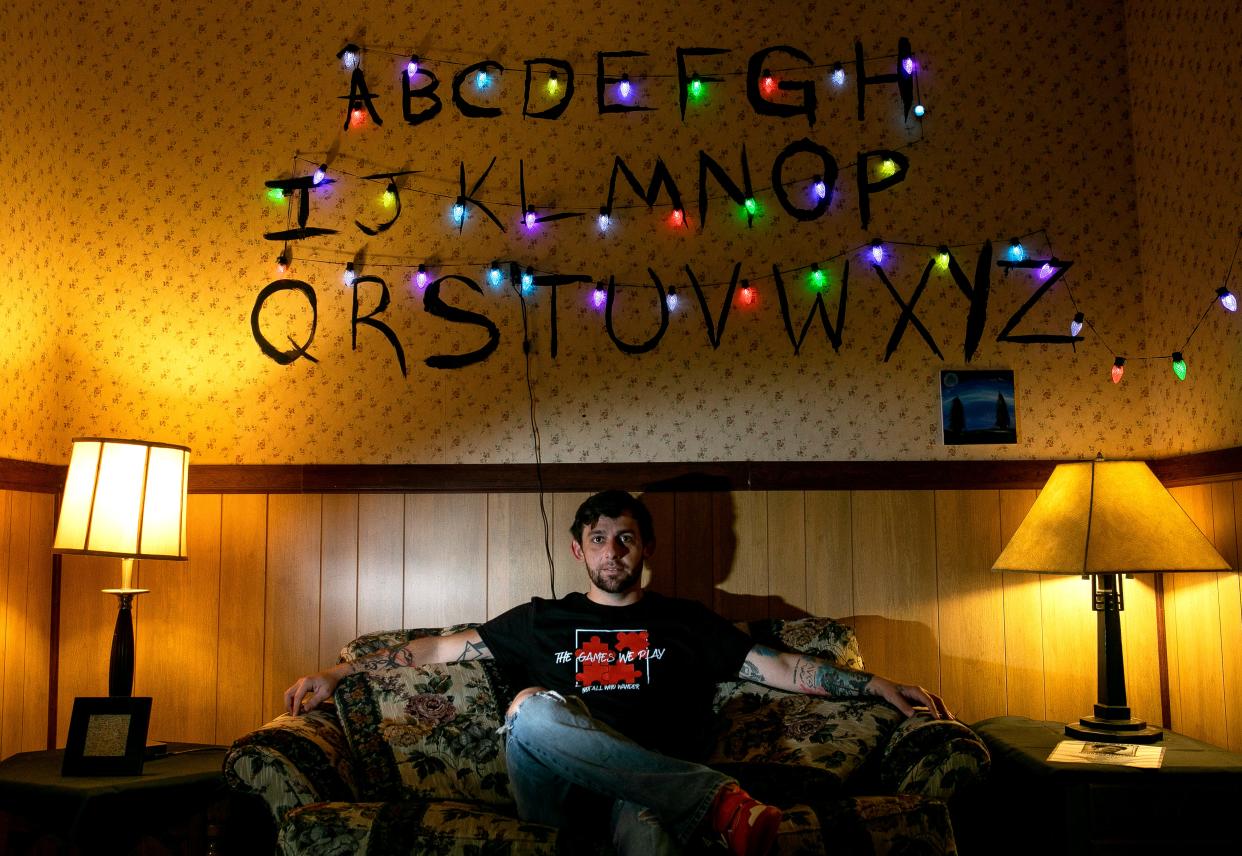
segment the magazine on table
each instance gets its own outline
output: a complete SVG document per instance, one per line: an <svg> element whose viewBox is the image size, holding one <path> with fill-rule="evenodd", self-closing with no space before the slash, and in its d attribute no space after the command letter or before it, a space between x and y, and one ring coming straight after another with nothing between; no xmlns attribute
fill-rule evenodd
<svg viewBox="0 0 1242 856"><path fill-rule="evenodd" d="M1142 768L1158 768L1163 764L1164 746L1151 745L1108 743L1072 740L1063 740L1057 744L1049 755L1046 761L1053 762L1083 764L1103 764Z"/></svg>

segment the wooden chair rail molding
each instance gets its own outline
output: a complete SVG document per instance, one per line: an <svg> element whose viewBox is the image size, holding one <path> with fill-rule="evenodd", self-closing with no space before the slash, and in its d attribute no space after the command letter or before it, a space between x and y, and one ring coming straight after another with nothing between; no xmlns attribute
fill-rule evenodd
<svg viewBox="0 0 1242 856"><path fill-rule="evenodd" d="M1042 487L1058 461L1020 460L1016 461L806 461L590 463L544 464L542 486L546 492L588 491L613 483L647 491L828 490L1013 489ZM228 494L233 493L527 493L540 491L539 475L534 464L430 465L348 465L318 464L262 465L190 464L190 493ZM1242 475L1242 446L1148 461L1165 486L1205 483ZM64 482L66 466L0 458L0 489L58 493Z"/></svg>

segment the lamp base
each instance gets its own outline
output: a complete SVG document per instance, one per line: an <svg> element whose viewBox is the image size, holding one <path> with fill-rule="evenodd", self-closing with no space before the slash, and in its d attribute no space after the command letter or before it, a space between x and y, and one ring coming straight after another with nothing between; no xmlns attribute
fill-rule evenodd
<svg viewBox="0 0 1242 856"><path fill-rule="evenodd" d="M1163 737L1163 729L1149 726L1142 720L1130 719L1112 720L1094 716L1081 717L1078 723L1066 723L1065 734L1075 739L1093 742L1149 744L1161 741Z"/></svg>
<svg viewBox="0 0 1242 856"><path fill-rule="evenodd" d="M133 588L124 585L121 589L105 589L104 592L116 595L118 599L118 611L111 648L108 683L110 697L132 697L135 654L135 649L131 609L133 598L150 590Z"/></svg>

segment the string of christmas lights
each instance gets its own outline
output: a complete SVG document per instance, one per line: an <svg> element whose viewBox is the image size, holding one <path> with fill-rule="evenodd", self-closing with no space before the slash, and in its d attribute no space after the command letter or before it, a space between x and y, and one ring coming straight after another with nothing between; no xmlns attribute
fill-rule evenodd
<svg viewBox="0 0 1242 856"><path fill-rule="evenodd" d="M394 46L360 45L350 42L337 54L346 70L363 67L365 54L376 53L407 61L403 70L412 76L430 65L442 65L464 67L479 64L477 59L457 59L444 55L430 55L401 49ZM777 66L770 70L776 73L828 69L830 81L837 86L843 86L848 78L844 68L857 62L854 58L815 62L794 66ZM896 52L865 57L864 63L868 65L900 57ZM676 79L678 75L673 73L647 72L635 77L646 79ZM747 70L730 70L712 71L713 76L737 77L746 76ZM503 72L525 73L523 68L497 63L494 67ZM574 76L593 81L599 75L594 72L580 72L575 69ZM911 67L902 69L908 74L917 78L917 60L911 59ZM579 60L579 66L590 67L596 62L594 58Z"/></svg>
<svg viewBox="0 0 1242 856"><path fill-rule="evenodd" d="M734 69L701 74L697 70L687 74L686 57L706 57L732 53L727 48L677 48L678 73L641 73L631 78L628 71L616 76L604 72L604 59L633 59L650 56L649 52L633 51L598 52L595 58L598 72L577 72L569 61L560 58L540 57L524 60L523 84L524 110L529 106L535 65L545 67L541 74L547 96L558 100L557 105L528 115L550 119L559 117L573 93L574 79L595 80L601 112L623 112L652 109L633 103L640 89L636 81L677 79L683 119L688 101L701 102L706 98L709 84L744 75L749 80L759 73L758 90L748 87L748 98L762 102L763 111L783 116L786 109L803 112L767 97L779 92L802 93L807 114L814 115L814 80L782 81L776 75L816 76L827 68L826 80L833 90L842 90L847 82L846 60L813 61L809 55L790 45L771 45L753 54L746 71ZM498 115L500 109L458 102L459 88L473 74L473 86L478 93L488 92L502 74L521 71L492 59L471 62L445 57L432 57L388 47L362 47L350 41L336 55L351 76L350 111L344 129L365 127L368 116L378 124L382 123L371 102L363 73L364 57L368 51L395 57L407 95L434 91L439 79L430 68L440 65L462 68L453 78L454 100L460 110L476 116ZM856 41L853 63L859 87L876 83L898 82L905 101L906 117L912 112L919 124L926 114L918 75L919 63L904 36L898 41L898 53L866 57L861 42ZM866 66L897 57L899 69L894 74L867 75ZM803 62L801 66L760 66L761 61L778 52ZM410 89L415 79L424 79L430 88ZM604 108L606 85L613 101L609 108ZM437 105L419 119L432 117L440 109ZM560 73L568 77L562 91Z"/></svg>
<svg viewBox="0 0 1242 856"><path fill-rule="evenodd" d="M330 167L326 160L351 159L349 154L336 153L332 156L312 157L307 153L295 153L292 173L296 173L298 163L313 165L312 186L316 188L336 183L342 177L382 186L381 205L392 208L398 193L408 192L417 196L454 201L448 214L457 225L466 212L454 210L459 206L465 208L461 194L416 187L409 180L399 183L388 176L393 174L363 175L338 167ZM599 212L600 218L608 218L608 223L597 222L597 228L606 231L616 213L637 210L669 209L671 219L675 219L675 211L682 210L682 216L676 225L685 225L685 212L671 202L648 204L644 202L611 205L606 208L593 204L581 203L556 206L555 211L581 215ZM518 208L522 215L518 222L529 230L546 219L538 216L538 207L507 199L477 198L477 203L496 208ZM811 174L783 182L781 188L804 188L808 199L822 200L827 197L829 189L821 174ZM776 184L766 184L752 188L752 193L741 206L744 212L753 217L761 213L758 197L776 193ZM895 159L888 157L873 165L877 178L890 178L900 169ZM293 191L269 186L267 196L273 203L284 204L293 198ZM921 138L884 151L901 155L924 142ZM727 192L704 194L703 200L708 202L733 199ZM859 169L856 160L838 165L838 173L846 173ZM446 184L451 180L443 177L428 177L429 183ZM295 174L278 181L286 183L295 179Z"/></svg>
<svg viewBox="0 0 1242 856"><path fill-rule="evenodd" d="M400 194L404 192L453 201L449 216L460 229L468 215L467 200L477 205L498 225L502 224L488 208L519 208L519 223L529 231L546 220L583 216L596 210L595 206L557 206L556 211L540 216L540 208L526 204L523 181L522 202L476 199L465 196L465 167L461 167L462 193L451 194L413 186L409 170L362 175L328 165L340 155L325 155L317 161L296 153L291 177L269 182L273 199L288 203L285 225L292 225L294 192L299 193L299 228L297 239L335 231L306 227L308 191L336 183L341 177L384 184L380 205L397 211L388 222L373 229L357 222L357 226L371 236L393 225L400 213ZM1121 383L1127 361L1169 359L1174 376L1181 382L1189 375L1184 353L1216 302L1229 313L1237 313L1237 298L1228 288L1238 250L1237 244L1221 286L1216 291L1179 350L1159 355L1119 354L1100 333L1092 318L1080 307L1065 272L1070 263L1058 262L1045 228L1008 239L1003 259L997 262L1007 276L1014 270L1030 271L1041 285L1036 295L1014 316L1002 337L1045 290L1062 281L1074 312L1069 324L1069 344L1075 346L1087 328L1114 359L1109 373L1113 383ZM831 277L826 268L841 259L857 255L863 263L875 268L884 284L898 297L882 270L891 247L902 246L933 251L924 279L932 269L951 273L963 289L968 288L953 255L953 249L988 246L993 242L931 245L919 242L897 241L876 237L864 244L798 266L773 267L772 273L737 279L740 263L729 281L693 283L696 289L729 287L740 307L751 308L758 302L759 284L785 275L806 273L806 288L818 298L831 288ZM508 284L520 298L525 319L526 298L537 293L540 275L554 275L515 260L495 259L488 261L436 261L431 271L432 260L383 255L393 261L359 261L359 254L351 261L310 257L299 261L342 267L342 283L354 287L360 275L358 267L407 269L411 288L421 291L446 271L483 270L483 281L496 291ZM516 70L492 60L468 63L444 57L434 59L383 48L364 48L350 42L337 55L346 69L358 74L367 50L407 59L401 71L406 86L419 74L428 74L427 62L477 69L473 83L480 91L491 87L494 75ZM769 49L807 60L807 64L796 67L763 68L757 85L766 96L782 89L777 74L831 69L827 79L833 86L842 87L846 81L845 62L811 63L806 55L795 49L777 47ZM595 309L605 309L615 288L654 288L664 293L664 312L673 313L679 308L679 297L675 285L618 282L612 276L596 280L589 299ZM703 97L707 83L729 77L755 74L755 65L745 71L719 71L706 78L696 72L688 76L679 51L677 74L637 74L634 80L675 78L686 82L686 95L695 100ZM898 57L898 72L887 79L905 78L902 86L912 86L915 94L913 113L920 120L925 114L918 82L918 64L905 39L901 40L899 53L869 58L872 63ZM602 233L608 231L616 212L669 207L669 223L681 229L688 225L685 209L672 200L666 205L640 203L599 207L596 225ZM822 201L831 193L831 187L819 174L781 183L779 189L802 188L808 199ZM875 176L882 180L897 175L901 153L922 140L920 121L920 137L897 149L883 149L894 154L874 165ZM761 211L757 196L777 193L777 183L752 190L747 176L748 194L740 206L750 224ZM561 85L558 69L546 57L525 62L528 81L535 62L548 67L544 83L548 96L560 97ZM614 86L614 96L627 103L633 98L637 87L627 72L617 77L605 76L606 81ZM1024 241L1036 235L1041 236L1048 255L1033 257ZM282 275L293 262L288 238L276 262ZM733 191L710 196L701 191L700 210L705 210L707 200L737 200L736 186ZM346 131L355 117L362 123L369 113L379 121L367 100L365 109L353 108ZM564 60L552 61L564 63L567 74L593 80L601 75L574 72ZM856 43L855 68L861 72L865 62L861 45ZM316 166L309 176L296 175L299 161ZM696 49L695 56L729 53L719 49ZM646 55L635 51L607 55L632 58ZM837 170L862 169L862 164L848 163ZM474 187L479 188L491 168L490 164ZM1049 341L1047 336L1032 336L1024 339Z"/></svg>
<svg viewBox="0 0 1242 856"><path fill-rule="evenodd" d="M805 264L780 266L770 274L758 274L738 280L696 282L698 289L737 287L735 299L740 307L753 308L758 300L759 285L780 275L806 272L806 289L812 293L824 293L831 285L827 267L841 259L857 255L867 264L883 266L889 247L908 247L932 251L931 260L937 270L947 271L954 260L953 249L983 248L984 243L932 244L918 242L876 239ZM1214 290L1203 313L1175 352L1143 355L1118 353L1100 333L1094 321L1081 309L1067 276L1060 277L1075 313L1069 324L1070 337L1079 338L1084 328L1089 329L1113 359L1109 375L1114 383L1121 383L1127 362L1158 360L1169 360L1173 375L1181 382L1189 375L1184 354L1201 326L1216 304L1229 313L1237 313L1237 297L1228 287L1242 238L1242 231L1220 288ZM524 298L543 288L537 277L552 273L515 260L494 259L484 262L476 260L438 261L435 272L483 270L483 280L496 292L508 285ZM1012 270L1031 270L1038 281L1045 282L1059 270L1060 261L1051 253L1052 242L1044 228L1006 240L1005 258L998 263L1008 275ZM675 313L681 301L674 284L666 288L648 283L619 282L610 277L596 278L588 299L594 310L605 309L609 289L664 289L666 311ZM409 279L411 287L420 293L436 277L426 261L416 261L400 256L378 256L389 261L366 261L367 268L414 270ZM358 275L354 261L308 257L303 262L341 267L343 284L352 285ZM1040 235L1049 256L1031 256L1025 240Z"/></svg>

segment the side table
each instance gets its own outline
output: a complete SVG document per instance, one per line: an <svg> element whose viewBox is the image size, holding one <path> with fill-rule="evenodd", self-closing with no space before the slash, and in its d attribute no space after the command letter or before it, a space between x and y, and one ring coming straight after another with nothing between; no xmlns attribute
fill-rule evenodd
<svg viewBox="0 0 1242 856"><path fill-rule="evenodd" d="M226 747L171 743L166 756L147 761L140 776L106 776L62 777L63 750L18 753L0 762L0 853L47 852L47 844L64 853L130 854L153 839L161 846L153 852L198 853L272 853L274 838L265 812L250 804L240 804L225 783L222 768Z"/></svg>
<svg viewBox="0 0 1242 856"><path fill-rule="evenodd" d="M995 717L971 726L986 743L993 759L992 778L984 798L962 818L959 842L964 856L1000 852L1026 854L1088 854L1100 856L1202 852L1242 852L1242 827L1236 814L1242 802L1242 756L1166 730L1162 743L1165 753L1160 769L1141 769L1102 764L1049 763L1045 758L1065 738L1064 723L1037 721L1021 717Z"/></svg>

